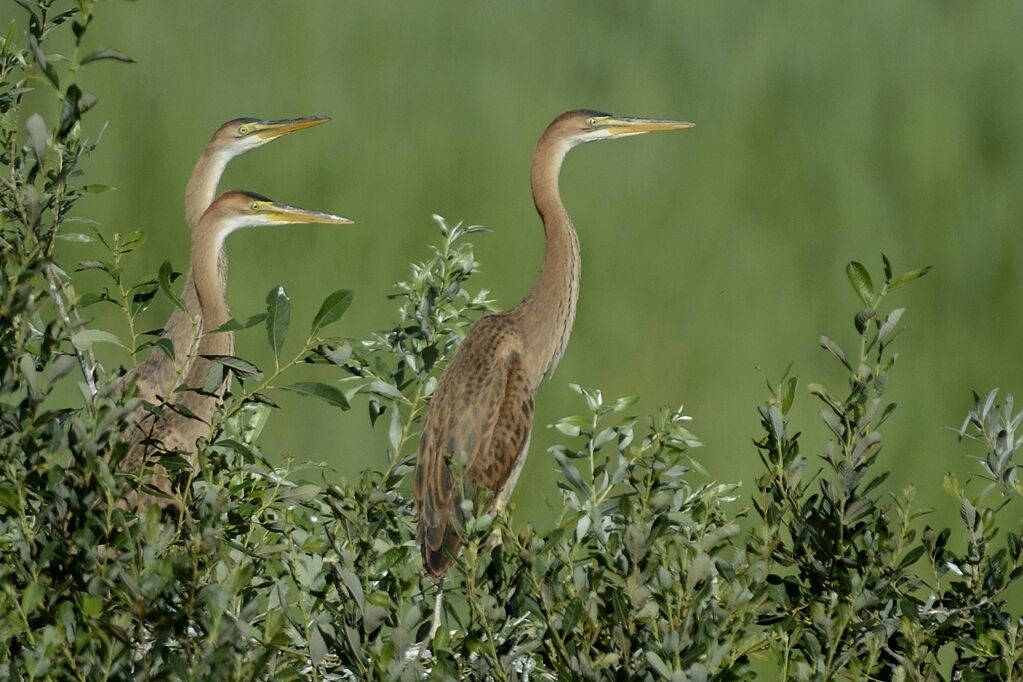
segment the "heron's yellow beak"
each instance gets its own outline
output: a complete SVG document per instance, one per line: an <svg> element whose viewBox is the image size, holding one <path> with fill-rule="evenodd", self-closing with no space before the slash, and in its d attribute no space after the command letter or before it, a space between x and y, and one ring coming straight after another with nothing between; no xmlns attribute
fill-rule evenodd
<svg viewBox="0 0 1023 682"><path fill-rule="evenodd" d="M343 216L308 210L284 204L273 202L262 202L260 210L271 222L282 224L354 224L353 220Z"/></svg>
<svg viewBox="0 0 1023 682"><path fill-rule="evenodd" d="M254 134L262 139L271 140L290 133L321 125L329 121L330 117L322 116L310 116L268 121L264 121L254 124L255 128Z"/></svg>
<svg viewBox="0 0 1023 682"><path fill-rule="evenodd" d="M600 127L608 130L612 137L617 136L641 134L650 132L680 130L694 127L694 123L683 121L643 118L621 117L615 117L609 116L600 122Z"/></svg>

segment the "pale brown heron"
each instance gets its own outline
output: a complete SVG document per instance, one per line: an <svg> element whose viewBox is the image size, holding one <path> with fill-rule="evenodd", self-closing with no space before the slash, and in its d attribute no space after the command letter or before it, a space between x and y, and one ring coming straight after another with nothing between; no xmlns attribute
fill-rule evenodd
<svg viewBox="0 0 1023 682"><path fill-rule="evenodd" d="M543 377L551 375L566 349L576 311L580 278L580 254L577 234L560 198L558 179L563 160L569 150L580 143L693 127L689 122L621 117L581 109L556 117L540 138L532 160L531 183L534 202L545 228L546 248L541 272L523 301L507 311L483 317L474 324L442 374L427 413L419 447L413 493L419 511L418 532L425 572L442 579L462 544L463 494L472 502L475 515L500 508L508 501L525 461L533 423L534 395ZM433 628L438 625L439 600Z"/></svg>

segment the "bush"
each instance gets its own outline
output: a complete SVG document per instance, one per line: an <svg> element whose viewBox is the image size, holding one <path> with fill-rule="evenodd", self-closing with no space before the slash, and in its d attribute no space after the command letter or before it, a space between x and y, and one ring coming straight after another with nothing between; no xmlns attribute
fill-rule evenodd
<svg viewBox="0 0 1023 682"><path fill-rule="evenodd" d="M599 390L578 387L581 412L553 424L564 440L552 453L560 471L561 513L550 531L514 527L508 514L468 519L466 544L448 580L440 585L422 576L409 487L419 427L441 366L473 320L491 307L486 293L466 289L477 267L468 237L481 229L438 221L441 243L397 285L395 325L365 340L328 335L353 298L345 289L327 296L297 354L278 354L291 328L287 297L279 289L268 293L268 312L237 327L263 326L276 356L272 372L239 358L222 358L217 368L237 381L201 445L195 472L174 456L161 460L177 478L175 512L154 506L143 514L128 513L119 501L141 484L116 466L128 449L121 437L137 404L93 358L91 344L112 341L142 351L133 320L156 296L171 294L171 266L135 284L123 280L123 265L145 236L69 233L76 199L102 187L83 183L77 162L97 148L80 121L97 100L73 83L79 68L98 59L128 60L112 49L81 56L78 51L96 3L85 0L59 13L48 0L19 0L29 19L25 37L13 26L0 48L0 148L8 172L0 189L3 269L0 278L0 679L631 679L706 680L753 679L766 670L784 679L1007 680L1023 676L1023 636L1004 595L1023 573L1023 540L999 526L999 514L1023 494L1014 458L1023 443L1011 397L977 396L959 435L984 451L979 472L962 483L950 473L945 487L961 507L958 534L924 525L911 490L883 493L882 432L896 407L884 399L903 311L882 308L891 292L926 273L919 269L896 277L887 259L879 288L862 265L850 263L847 276L865 308L854 315L853 354L824 336L819 342L849 373L843 389L808 384L832 437L812 447L822 466L801 455L801 437L787 417L799 391L795 376L782 377L759 410L763 431L755 442L763 467L749 509L738 486L706 482L690 452L699 444L681 407L637 417L634 398L605 399ZM340 483L320 465L272 463L259 449L260 429L273 414L279 389L319 398L342 410L361 404L387 439L387 467ZM77 266L106 273L110 288L78 295L52 253L57 238L92 244L103 256ZM81 310L109 300L125 313L131 338L125 344L109 331L84 327ZM29 82L50 84L62 106L53 121L29 110L25 97ZM70 26L76 49L68 62L46 55L47 40ZM288 370L300 362L320 364L324 382L287 383ZM424 642L437 589L444 589L444 623L433 642ZM82 396L76 408L52 407L77 373Z"/></svg>

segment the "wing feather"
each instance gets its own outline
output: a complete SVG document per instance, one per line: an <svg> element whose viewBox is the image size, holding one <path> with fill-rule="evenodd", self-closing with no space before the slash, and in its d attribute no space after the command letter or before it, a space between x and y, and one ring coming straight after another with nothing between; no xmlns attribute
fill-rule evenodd
<svg viewBox="0 0 1023 682"><path fill-rule="evenodd" d="M499 500L506 499L521 467L532 424L533 406L532 393L523 364L520 338L501 316L490 316L481 319L471 330L442 376L428 411L418 453L414 493L419 511L418 537L427 571L436 578L444 575L460 546L463 489L475 506L484 503L489 510Z"/></svg>

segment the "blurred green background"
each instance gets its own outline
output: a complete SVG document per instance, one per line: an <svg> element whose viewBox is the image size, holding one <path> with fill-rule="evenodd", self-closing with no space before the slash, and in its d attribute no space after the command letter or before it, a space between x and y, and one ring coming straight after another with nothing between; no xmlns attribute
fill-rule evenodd
<svg viewBox="0 0 1023 682"><path fill-rule="evenodd" d="M388 325L396 307L384 297L438 236L430 214L493 227L475 240L484 275L475 280L508 308L525 294L540 264L544 240L529 194L528 173L533 144L549 120L566 109L589 107L621 114L683 118L697 123L696 130L579 148L566 161L561 191L582 238L583 285L575 331L560 370L539 393L531 459L513 500L518 518L543 522L557 498L555 465L545 450L556 436L545 424L582 410L569 382L604 388L606 395L641 395L640 412L684 402L706 447L695 453L715 478L752 484L760 463L749 441L759 430L755 404L766 397L763 376L777 379L791 361L801 381L794 417L808 455L820 453L826 434L805 383L816 380L844 393L840 368L816 343L822 332L848 345L857 303L843 273L847 260L862 260L878 277L882 250L900 270L933 264L930 276L891 297L890 304L909 307L889 396L899 403L882 453L893 489L916 483L921 506L951 506L940 485L944 470L972 471L976 447L957 445L954 431L971 405L970 389L1023 390L1020 302L1023 213L1023 4L937 2L786 3L578 2L274 2L269 1L102 2L86 42L127 51L137 64L90 64L80 79L101 100L90 122L109 121L103 144L87 166L90 180L118 188L82 201L78 213L98 220L104 233L144 229L150 238L128 273L141 279L167 258L183 270L189 249L181 199L187 174L213 130L228 118L329 114L332 124L272 144L233 162L221 187L251 189L291 203L354 216L353 229L300 228L243 232L230 238L230 303L238 318L261 312L266 291L281 283L292 296L294 328L305 327L324 295L339 287L354 288L357 300L338 331L357 338ZM361 400L351 413L283 394L264 435L264 451L331 463L343 476L384 464L386 421L372 431ZM265 334L258 328L238 336L238 353L266 367ZM147 329L161 325L170 308L164 300L145 315ZM65 263L97 256L89 245L63 249ZM99 323L123 332L122 322L94 307ZM100 280L82 273L77 284L86 291ZM128 361L108 351L108 365ZM309 373L330 380L329 368Z"/></svg>

